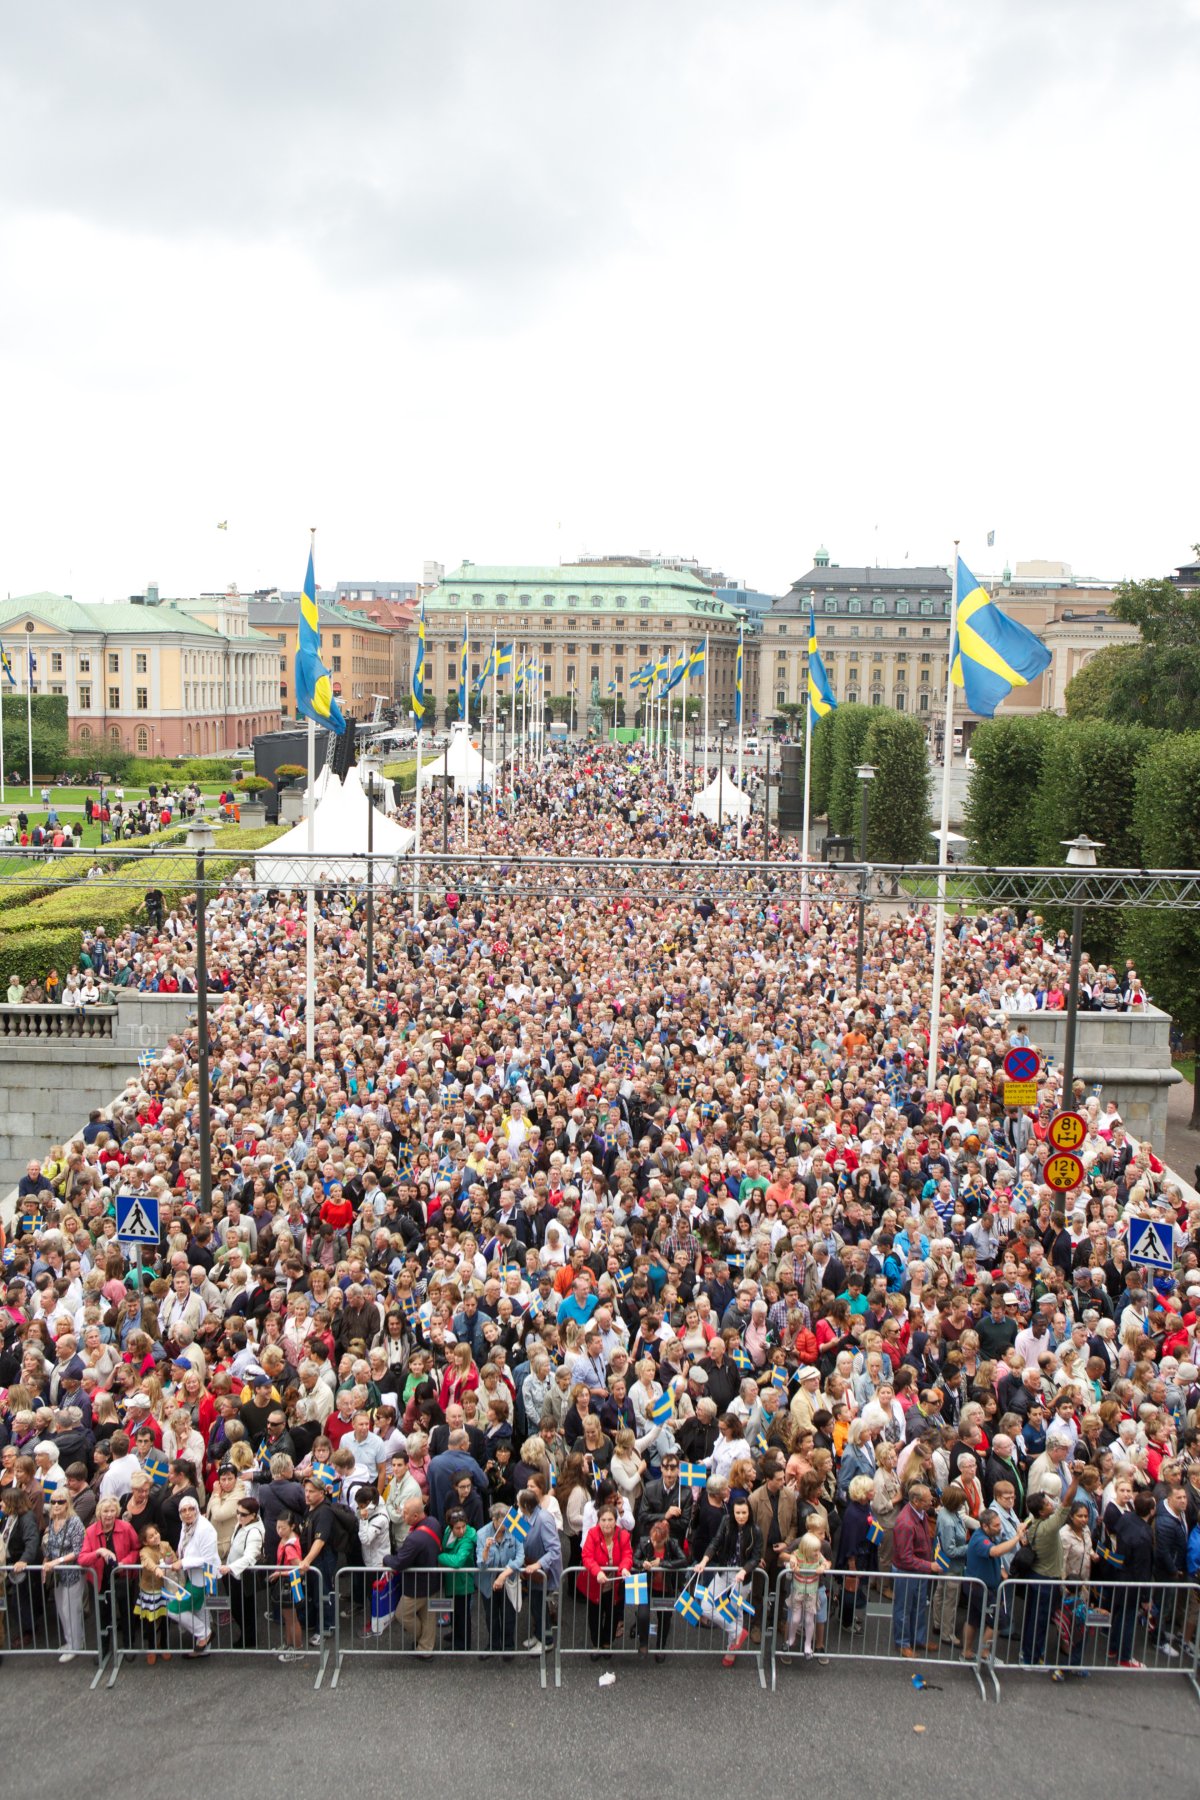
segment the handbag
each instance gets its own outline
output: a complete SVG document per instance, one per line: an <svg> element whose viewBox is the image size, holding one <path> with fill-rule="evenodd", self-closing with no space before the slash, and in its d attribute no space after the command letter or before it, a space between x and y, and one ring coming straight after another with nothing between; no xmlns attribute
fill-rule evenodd
<svg viewBox="0 0 1200 1800"><path fill-rule="evenodd" d="M1036 1524L1030 1534L1030 1540L1024 1544L1015 1552L1010 1568L1010 1575L1019 1578L1030 1578L1036 1574Z"/></svg>

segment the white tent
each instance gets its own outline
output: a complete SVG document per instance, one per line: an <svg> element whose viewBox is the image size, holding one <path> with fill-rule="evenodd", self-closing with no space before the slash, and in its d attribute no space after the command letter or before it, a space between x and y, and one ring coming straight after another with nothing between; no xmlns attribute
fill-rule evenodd
<svg viewBox="0 0 1200 1800"><path fill-rule="evenodd" d="M483 757L479 750L471 744L468 727L460 720L451 725L451 741L444 754L427 764L423 763L421 769L421 786L440 781L448 773L456 792L461 793L464 786L474 793L484 786L491 786L495 777L495 765Z"/></svg>
<svg viewBox="0 0 1200 1800"><path fill-rule="evenodd" d="M692 806L693 813L714 822L720 817L726 820L747 819L751 814L752 808L750 799L738 786L728 771L724 771L696 796Z"/></svg>
<svg viewBox="0 0 1200 1800"><path fill-rule="evenodd" d="M327 769L317 774L314 843L317 873L334 882L365 882L367 870L368 810L372 804L362 784L360 767L354 766L343 783ZM308 871L308 822L304 818L256 859L256 880L282 886L303 881ZM375 857L397 857L410 853L416 833L399 825L376 806L372 829L372 846ZM385 866L375 860L375 880L383 880Z"/></svg>

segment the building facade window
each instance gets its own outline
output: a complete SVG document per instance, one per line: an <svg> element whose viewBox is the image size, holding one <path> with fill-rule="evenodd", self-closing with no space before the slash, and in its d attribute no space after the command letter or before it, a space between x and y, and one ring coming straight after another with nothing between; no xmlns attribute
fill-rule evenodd
<svg viewBox="0 0 1200 1800"><path fill-rule="evenodd" d="M79 686L78 693L78 706L81 711L91 710L92 700L92 692L90 684L84 683Z"/></svg>
<svg viewBox="0 0 1200 1800"><path fill-rule="evenodd" d="M51 653L50 663L51 671L55 673L62 673L63 665L63 658L61 652L55 651Z"/></svg>
<svg viewBox="0 0 1200 1800"><path fill-rule="evenodd" d="M135 673L140 674L146 674L148 670L148 658L147 653L143 652L135 653Z"/></svg>
<svg viewBox="0 0 1200 1800"><path fill-rule="evenodd" d="M112 686L110 685L108 689L108 707L110 711L120 711L121 697L119 686Z"/></svg>
<svg viewBox="0 0 1200 1800"><path fill-rule="evenodd" d="M145 711L149 710L149 696L147 687L140 686L135 689L135 704L136 710Z"/></svg>
<svg viewBox="0 0 1200 1800"><path fill-rule="evenodd" d="M150 735L147 727L138 727L135 736L136 748L139 754L146 754L150 747Z"/></svg>

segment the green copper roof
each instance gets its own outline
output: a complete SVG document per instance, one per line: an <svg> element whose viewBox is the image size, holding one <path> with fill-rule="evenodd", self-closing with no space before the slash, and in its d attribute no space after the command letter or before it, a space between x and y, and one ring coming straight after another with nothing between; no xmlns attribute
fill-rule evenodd
<svg viewBox="0 0 1200 1800"><path fill-rule="evenodd" d="M502 566L467 564L447 574L425 602L428 612L471 610L472 603L494 613L510 609L526 610L520 604L527 596L529 612L629 613L635 617L692 612L700 618L735 623L737 613L716 597L708 586L689 573L668 568L621 565ZM625 606L617 607L618 598L624 598Z"/></svg>
<svg viewBox="0 0 1200 1800"><path fill-rule="evenodd" d="M62 632L140 636L170 634L209 638L236 643L261 639L262 634L251 631L239 637L229 637L184 611L163 603L153 606L136 605L128 602L110 602L85 605L65 596L48 593L36 593L0 601L0 633L10 628L17 621L30 617Z"/></svg>

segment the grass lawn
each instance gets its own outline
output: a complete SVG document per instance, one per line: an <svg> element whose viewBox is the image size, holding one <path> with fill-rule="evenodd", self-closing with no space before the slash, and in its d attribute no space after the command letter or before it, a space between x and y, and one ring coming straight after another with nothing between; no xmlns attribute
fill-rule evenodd
<svg viewBox="0 0 1200 1800"><path fill-rule="evenodd" d="M97 784L80 784L73 786L52 786L49 790L52 802L62 813L63 807L81 812L88 796L98 803L99 789ZM26 782L14 783L10 781L6 783L6 797L1 811L5 814L19 810L23 805L33 818L32 807L41 805L41 785L35 782L35 792L31 802ZM123 791L126 805L149 796L147 787L124 786ZM200 782L200 792L205 795L217 795L233 782L207 781ZM115 789L120 784L112 783L107 787L111 805Z"/></svg>
<svg viewBox="0 0 1200 1800"><path fill-rule="evenodd" d="M1195 1085L1195 1056L1174 1059L1174 1067L1182 1073L1186 1081Z"/></svg>

